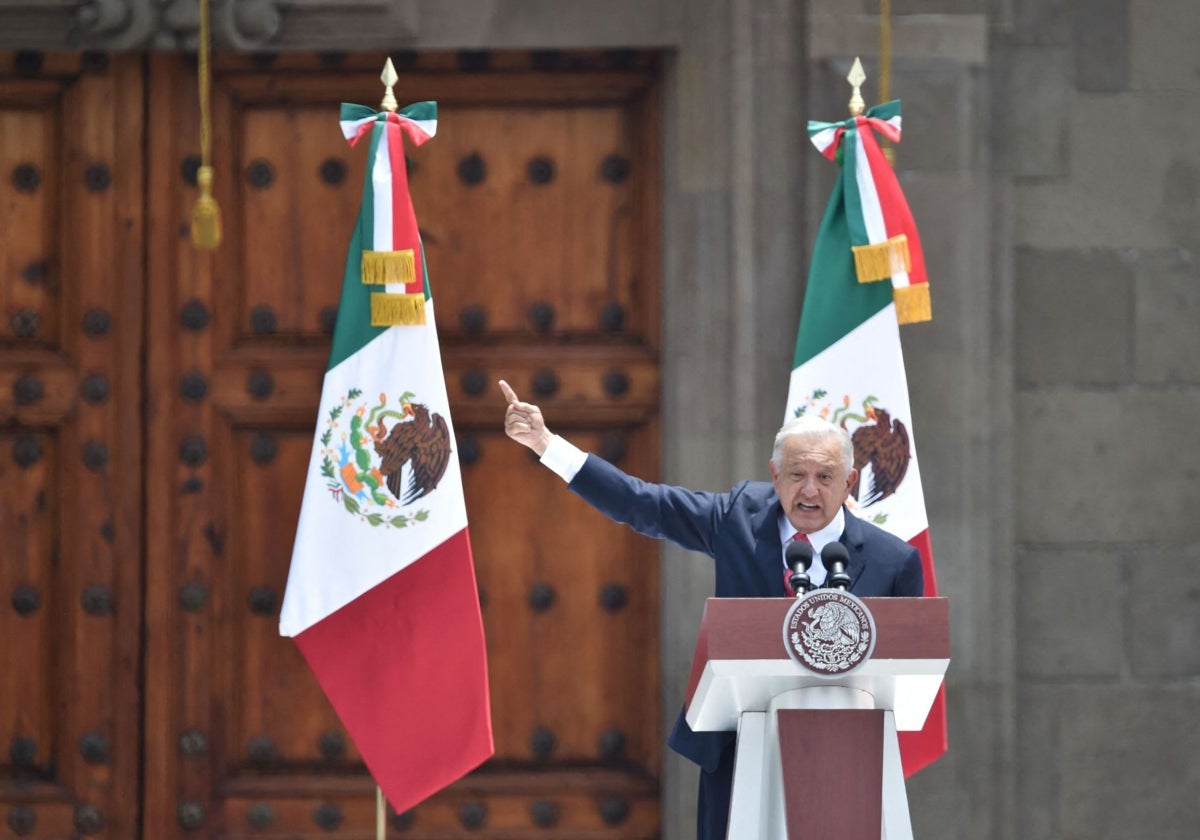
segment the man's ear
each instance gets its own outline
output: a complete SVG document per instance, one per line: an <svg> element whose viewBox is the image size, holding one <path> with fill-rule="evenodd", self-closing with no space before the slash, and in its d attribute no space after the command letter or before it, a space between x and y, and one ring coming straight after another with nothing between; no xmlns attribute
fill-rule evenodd
<svg viewBox="0 0 1200 840"><path fill-rule="evenodd" d="M770 473L773 481L778 478L776 467L774 463L773 459L770 459L768 464Z"/></svg>
<svg viewBox="0 0 1200 840"><path fill-rule="evenodd" d="M853 487L858 478L858 473L857 469L851 468L847 476L847 488L848 490Z"/></svg>

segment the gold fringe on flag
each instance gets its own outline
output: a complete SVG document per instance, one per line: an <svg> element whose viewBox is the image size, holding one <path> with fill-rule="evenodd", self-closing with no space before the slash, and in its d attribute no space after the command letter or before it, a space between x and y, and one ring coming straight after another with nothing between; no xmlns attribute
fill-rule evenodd
<svg viewBox="0 0 1200 840"><path fill-rule="evenodd" d="M401 283L407 284L415 281L414 249L405 250L383 252L363 250L362 254L361 267L362 283L369 285L380 285Z"/></svg>
<svg viewBox="0 0 1200 840"><path fill-rule="evenodd" d="M909 271L911 264L906 234L899 234L881 243L858 246L852 246L856 267L858 282L862 283L873 282L891 278L893 274Z"/></svg>
<svg viewBox="0 0 1200 840"><path fill-rule="evenodd" d="M370 296L371 312L371 325L377 327L422 325L426 323L425 314L425 298L423 293L409 294L375 293Z"/></svg>
<svg viewBox="0 0 1200 840"><path fill-rule="evenodd" d="M922 282L917 284L893 289L894 302L896 306L898 324L905 324L923 322L932 320L930 291L927 283Z"/></svg>

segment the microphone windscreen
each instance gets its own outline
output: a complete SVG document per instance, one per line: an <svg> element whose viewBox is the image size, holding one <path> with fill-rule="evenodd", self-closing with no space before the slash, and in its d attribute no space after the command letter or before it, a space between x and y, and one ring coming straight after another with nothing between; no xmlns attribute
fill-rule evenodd
<svg viewBox="0 0 1200 840"><path fill-rule="evenodd" d="M813 561L814 553L811 544L803 540L793 539L785 549L785 560L789 569L796 571L807 572Z"/></svg>
<svg viewBox="0 0 1200 840"><path fill-rule="evenodd" d="M844 545L839 542L835 541L827 544L821 549L821 558L823 563L827 569L832 569L834 563L840 563L843 568L848 564L849 560L848 552Z"/></svg>

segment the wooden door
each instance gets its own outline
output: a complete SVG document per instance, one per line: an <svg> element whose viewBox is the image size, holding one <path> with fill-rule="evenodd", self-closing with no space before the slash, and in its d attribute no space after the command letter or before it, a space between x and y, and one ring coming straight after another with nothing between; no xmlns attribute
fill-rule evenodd
<svg viewBox="0 0 1200 840"><path fill-rule="evenodd" d="M140 416L142 331L143 72L137 57L0 55L0 593L0 734L0 808L4 813L3 836L129 838L137 835L140 745L142 421Z"/></svg>
<svg viewBox="0 0 1200 840"><path fill-rule="evenodd" d="M483 769L408 813L390 817L395 837L655 837L659 831L657 546L599 518L500 431L504 405L494 381L502 377L544 408L555 428L635 473L652 478L658 471L658 105L652 63L639 55L401 55L399 100L438 99L440 135L411 155L411 186L427 249L487 633L497 754ZM147 124L145 762L144 837L373 837L373 793L355 751L290 641L277 636L277 623L347 245L361 195L366 150L348 148L335 125L339 101L378 103L383 56L230 56L218 61L213 87L215 164L226 239L215 253L197 253L187 238L198 143L194 71L181 56L159 55L149 59Z"/></svg>

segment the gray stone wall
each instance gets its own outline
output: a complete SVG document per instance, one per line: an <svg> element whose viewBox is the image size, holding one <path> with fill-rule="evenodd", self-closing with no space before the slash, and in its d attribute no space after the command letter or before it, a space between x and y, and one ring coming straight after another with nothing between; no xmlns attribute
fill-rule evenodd
<svg viewBox="0 0 1200 840"><path fill-rule="evenodd" d="M997 159L1013 193L1016 553L1018 836L1025 838L1194 838L1200 830L1200 802L1193 792L1200 779L1195 711L1200 707L1200 449L1193 434L1200 401L1200 210L1198 190L1200 147L1190 134L1200 128L1200 6L1189 0L1080 2L1016 3L1012 25L996 31L993 68L997 93Z"/></svg>

